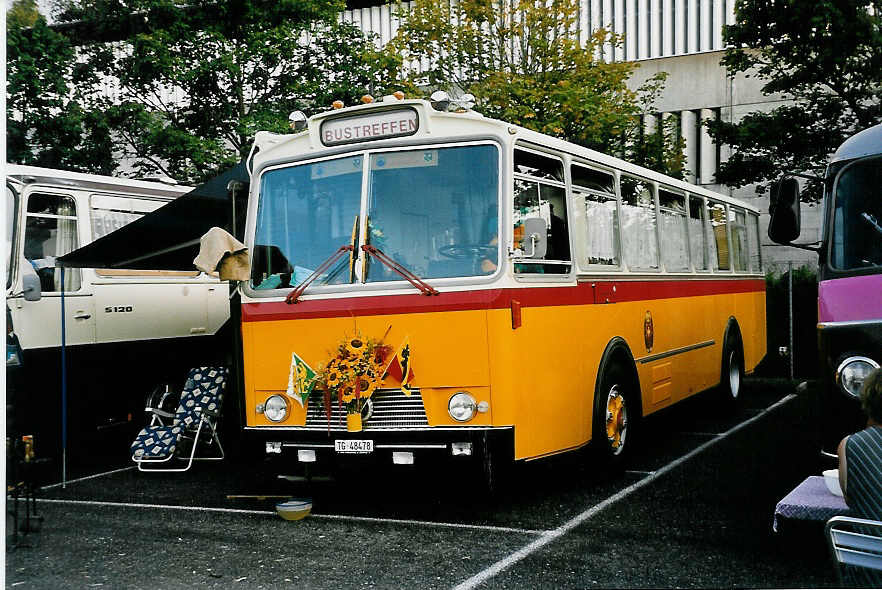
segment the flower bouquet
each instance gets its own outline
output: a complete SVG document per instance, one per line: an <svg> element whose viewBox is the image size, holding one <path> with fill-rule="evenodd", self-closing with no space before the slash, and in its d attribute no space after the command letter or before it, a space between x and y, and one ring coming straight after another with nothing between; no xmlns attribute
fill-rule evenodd
<svg viewBox="0 0 882 590"><path fill-rule="evenodd" d="M330 425L332 400L336 398L338 405L346 408L348 431L361 431L361 411L365 400L370 397L382 381L388 355L391 351L390 347L377 340L361 338L357 336L345 340L338 346L331 359L319 369L316 375L316 386L314 391L321 394L326 415Z"/></svg>

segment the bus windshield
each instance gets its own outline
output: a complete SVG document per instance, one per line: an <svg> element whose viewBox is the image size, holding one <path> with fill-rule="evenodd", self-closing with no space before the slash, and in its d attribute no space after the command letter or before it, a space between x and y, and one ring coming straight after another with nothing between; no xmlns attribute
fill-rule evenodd
<svg viewBox="0 0 882 590"><path fill-rule="evenodd" d="M373 152L268 171L262 176L252 269L252 286L257 289L284 288L297 285L342 246L355 243L370 244L421 278L465 277L491 274L498 264L498 234L499 164L498 149L491 144ZM341 284L354 281L376 282L400 280L400 276L372 257L362 278L350 273L348 257L344 257L315 280L317 285ZM366 219L361 219L362 200L366 200Z"/></svg>
<svg viewBox="0 0 882 590"><path fill-rule="evenodd" d="M835 187L832 230L831 265L838 270L848 270L877 267L882 269L882 158L874 157L859 161L845 168L840 174Z"/></svg>

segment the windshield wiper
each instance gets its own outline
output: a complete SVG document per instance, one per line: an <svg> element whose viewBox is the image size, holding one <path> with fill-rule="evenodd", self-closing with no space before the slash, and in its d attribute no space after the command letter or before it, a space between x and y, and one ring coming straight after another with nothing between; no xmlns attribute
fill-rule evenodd
<svg viewBox="0 0 882 590"><path fill-rule="evenodd" d="M343 256L346 252L352 252L355 248L350 244L340 246L330 257L329 257L311 274L297 285L298 286L287 295L285 301L289 304L294 304L298 303L300 297L307 288L314 280L320 276L336 263L339 258Z"/></svg>
<svg viewBox="0 0 882 590"><path fill-rule="evenodd" d="M401 276L424 294L428 296L433 295L439 295L440 293L422 279L394 260L389 257L380 250L373 246L366 244L361 247L368 255L372 255L389 268Z"/></svg>

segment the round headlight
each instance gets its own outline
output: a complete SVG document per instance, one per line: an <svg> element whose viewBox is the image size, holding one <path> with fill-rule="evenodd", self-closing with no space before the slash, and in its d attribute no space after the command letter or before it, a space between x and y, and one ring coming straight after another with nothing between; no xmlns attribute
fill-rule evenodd
<svg viewBox="0 0 882 590"><path fill-rule="evenodd" d="M847 394L853 397L858 397L865 378L875 369L879 368L879 364L872 359L865 357L849 357L842 362L839 366L836 373L836 380L841 389Z"/></svg>
<svg viewBox="0 0 882 590"><path fill-rule="evenodd" d="M448 405L448 411L450 416L455 420L461 422L465 422L473 418L477 409L477 403L473 396L466 392L458 392L450 398Z"/></svg>
<svg viewBox="0 0 882 590"><path fill-rule="evenodd" d="M269 421L279 422L285 419L288 414L288 403L286 399L280 395L274 395L267 399L264 409L264 414Z"/></svg>

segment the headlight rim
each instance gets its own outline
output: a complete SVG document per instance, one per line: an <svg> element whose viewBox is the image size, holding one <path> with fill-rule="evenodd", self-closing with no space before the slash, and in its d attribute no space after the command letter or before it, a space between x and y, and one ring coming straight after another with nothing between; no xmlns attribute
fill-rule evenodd
<svg viewBox="0 0 882 590"><path fill-rule="evenodd" d="M289 407L287 399L284 396L277 394L268 397L264 403L264 410L263 414L267 420L276 423L284 421L289 416ZM275 409L270 409L270 402L276 398L282 402L281 416L277 418L273 418L271 414L275 412Z"/></svg>
<svg viewBox="0 0 882 590"><path fill-rule="evenodd" d="M477 414L477 400L472 394L467 391L458 391L450 397L448 404L448 415L454 420L461 423L470 422ZM455 415L452 407L455 400L463 399L467 399L470 410L468 417L463 418L459 418Z"/></svg>
<svg viewBox="0 0 882 590"><path fill-rule="evenodd" d="M869 365L873 370L879 368L880 364L872 358L860 355L856 355L847 357L840 362L835 373L835 381L841 392L853 399L859 399L860 392L853 392L847 389L842 379L844 371L851 365L861 362Z"/></svg>

